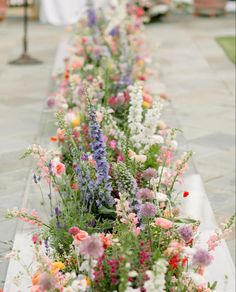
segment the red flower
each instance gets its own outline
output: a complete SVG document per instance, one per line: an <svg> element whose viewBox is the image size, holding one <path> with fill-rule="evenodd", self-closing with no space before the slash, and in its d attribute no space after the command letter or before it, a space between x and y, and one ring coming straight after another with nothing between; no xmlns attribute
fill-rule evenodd
<svg viewBox="0 0 236 292"><path fill-rule="evenodd" d="M42 242L40 239L39 241L39 237L38 234L34 234L32 237L32 240L34 244L38 244L38 242L41 246ZM0 291L1 292L1 289Z"/></svg>
<svg viewBox="0 0 236 292"><path fill-rule="evenodd" d="M182 260L182 265L185 266L187 264L188 260L187 256L186 258L185 256Z"/></svg>
<svg viewBox="0 0 236 292"><path fill-rule="evenodd" d="M189 192L187 191L186 190L183 194L184 199L185 198L189 196Z"/></svg>
<svg viewBox="0 0 236 292"><path fill-rule="evenodd" d="M174 269L178 268L178 264L180 260L178 255L174 256L169 260L169 263L172 268L173 269Z"/></svg>
<svg viewBox="0 0 236 292"><path fill-rule="evenodd" d="M141 7L137 7L136 10L136 14L139 18L140 17L144 16L144 12L145 13L143 9Z"/></svg>

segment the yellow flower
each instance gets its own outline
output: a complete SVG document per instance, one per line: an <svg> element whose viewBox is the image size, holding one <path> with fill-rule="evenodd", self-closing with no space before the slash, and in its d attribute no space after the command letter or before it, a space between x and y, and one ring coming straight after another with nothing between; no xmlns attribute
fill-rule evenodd
<svg viewBox="0 0 236 292"><path fill-rule="evenodd" d="M54 262L52 265L52 270L51 268L52 273L54 273L60 270L64 270L65 269L65 265L61 262Z"/></svg>
<svg viewBox="0 0 236 292"><path fill-rule="evenodd" d="M145 65L145 64L144 60L141 59L138 61L138 65L141 66L141 67Z"/></svg>
<svg viewBox="0 0 236 292"><path fill-rule="evenodd" d="M84 276L84 280L85 279L88 286L91 286L91 282L90 278L89 278L86 276Z"/></svg>
<svg viewBox="0 0 236 292"><path fill-rule="evenodd" d="M75 118L72 122L72 125L74 128L78 126L79 126L80 122L80 118L79 117Z"/></svg>
<svg viewBox="0 0 236 292"><path fill-rule="evenodd" d="M148 109L152 106L151 105L149 102L143 101L143 107L147 109Z"/></svg>

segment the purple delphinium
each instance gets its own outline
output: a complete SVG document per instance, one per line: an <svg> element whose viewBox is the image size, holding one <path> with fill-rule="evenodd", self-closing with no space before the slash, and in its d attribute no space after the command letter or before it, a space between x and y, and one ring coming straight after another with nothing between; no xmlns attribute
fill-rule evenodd
<svg viewBox="0 0 236 292"><path fill-rule="evenodd" d="M192 260L192 264L198 266L205 267L211 264L212 260L212 257L208 251L204 249L200 248L199 249L198 248L193 256Z"/></svg>
<svg viewBox="0 0 236 292"><path fill-rule="evenodd" d="M120 30L119 26L115 26L110 32L109 34L112 36L115 36L119 35L120 31Z"/></svg>
<svg viewBox="0 0 236 292"><path fill-rule="evenodd" d="M144 203L146 204L141 204L140 207L139 212L139 216L142 218L154 217L156 215L157 211L157 209L155 205L151 203Z"/></svg>
<svg viewBox="0 0 236 292"><path fill-rule="evenodd" d="M96 187L98 191L98 196L96 202L98 206L104 205L108 206L112 206L114 204L114 200L111 194L112 189L111 184L109 180L109 165L106 158L106 145L105 145L103 133L96 119L96 115L94 111L90 105L89 112L89 132L91 140L90 146L92 150L93 154L93 158L96 162Z"/></svg>
<svg viewBox="0 0 236 292"><path fill-rule="evenodd" d="M184 225L180 227L179 226L178 231L182 239L187 243L193 238L193 233L192 226L190 225Z"/></svg>
<svg viewBox="0 0 236 292"><path fill-rule="evenodd" d="M54 211L55 211L56 219L57 223L55 224L57 224L57 228L61 228L60 220L59 220L62 214L62 213L58 207L56 207Z"/></svg>
<svg viewBox="0 0 236 292"><path fill-rule="evenodd" d="M88 9L87 12L88 26L91 27L95 25L97 21L96 13L94 9Z"/></svg>
<svg viewBox="0 0 236 292"><path fill-rule="evenodd" d="M88 208L93 205L94 199L94 194L96 190L96 188L94 180L91 178L90 171L89 169L83 169L82 167L78 166L77 169L77 174L79 187L84 207Z"/></svg>

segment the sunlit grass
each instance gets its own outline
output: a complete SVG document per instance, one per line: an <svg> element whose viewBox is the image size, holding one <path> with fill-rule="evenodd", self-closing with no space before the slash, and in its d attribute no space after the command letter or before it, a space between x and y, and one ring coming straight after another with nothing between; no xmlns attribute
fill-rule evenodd
<svg viewBox="0 0 236 292"><path fill-rule="evenodd" d="M236 63L236 53L235 49L236 45L236 38L233 36L226 36L224 37L220 37L216 38L216 40L224 50L229 59L234 63Z"/></svg>

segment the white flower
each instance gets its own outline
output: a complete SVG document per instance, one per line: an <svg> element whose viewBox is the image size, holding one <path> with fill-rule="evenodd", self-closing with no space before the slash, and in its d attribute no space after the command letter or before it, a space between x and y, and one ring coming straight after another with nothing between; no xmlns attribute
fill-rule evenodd
<svg viewBox="0 0 236 292"><path fill-rule="evenodd" d="M153 135L152 138L153 144L163 144L164 142L164 138L160 135Z"/></svg>
<svg viewBox="0 0 236 292"><path fill-rule="evenodd" d="M174 151L176 150L178 146L178 142L176 140L173 140L170 142L171 150Z"/></svg>
<svg viewBox="0 0 236 292"><path fill-rule="evenodd" d="M133 270L134 271L130 271L128 274L128 276L133 278L138 276L138 273L137 272Z"/></svg>
<svg viewBox="0 0 236 292"><path fill-rule="evenodd" d="M145 288L147 292L154 292L152 291L159 292L164 292L165 290L165 276L167 269L168 262L164 259L159 259L153 266L153 270L151 271L146 271L146 273L149 279L144 283L144 288Z"/></svg>
<svg viewBox="0 0 236 292"><path fill-rule="evenodd" d="M68 112L65 116L65 120L68 124L72 122L76 117L75 113L71 112Z"/></svg>
<svg viewBox="0 0 236 292"><path fill-rule="evenodd" d="M192 280L196 286L205 286L206 284L206 279L201 275L197 273L191 272L189 275L189 276Z"/></svg>
<svg viewBox="0 0 236 292"><path fill-rule="evenodd" d="M155 195L155 199L159 202L163 202L167 200L167 195L159 192L156 192Z"/></svg>
<svg viewBox="0 0 236 292"><path fill-rule="evenodd" d="M72 282L71 287L74 290L71 290L75 292L82 291L86 291L86 290L88 287L87 281L86 281L85 277L79 280L76 280Z"/></svg>
<svg viewBox="0 0 236 292"><path fill-rule="evenodd" d="M194 248L192 248L188 246L189 247L185 247L184 249L184 253L189 256L191 256L195 253L196 249Z"/></svg>
<svg viewBox="0 0 236 292"><path fill-rule="evenodd" d="M97 263L97 262L96 260L92 260L92 262L90 262L87 260L85 260L81 265L79 269L80 271L89 272L91 268L91 267L95 267Z"/></svg>
<svg viewBox="0 0 236 292"><path fill-rule="evenodd" d="M126 292L140 292L140 288L137 288L127 287L125 291Z"/></svg>

